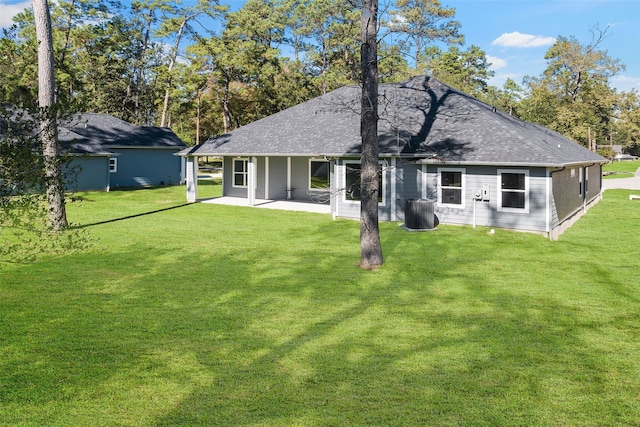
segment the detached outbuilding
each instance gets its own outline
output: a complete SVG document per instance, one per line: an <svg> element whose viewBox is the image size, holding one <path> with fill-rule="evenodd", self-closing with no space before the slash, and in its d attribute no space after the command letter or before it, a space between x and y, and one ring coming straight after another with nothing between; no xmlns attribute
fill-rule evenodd
<svg viewBox="0 0 640 427"><path fill-rule="evenodd" d="M543 233L554 239L591 205L600 199L603 157L547 128L519 120L429 77L420 76L401 83L379 85L379 135L380 177L379 218L383 221L405 221L405 210L408 200L430 200L439 223L476 225ZM180 152L187 160L187 200L193 202L197 200L197 158L202 155L223 157L223 196L245 198L251 206L259 199L276 200L291 199L329 204L334 217L360 218L359 176L361 148L360 125L360 88L354 85L341 88Z"/></svg>
<svg viewBox="0 0 640 427"><path fill-rule="evenodd" d="M73 156L68 170L72 172L67 186L74 190L106 190L121 187L140 187L178 184L184 182L184 160L174 155L187 146L170 128L136 126L106 114L83 113L74 118L69 126L61 126L59 137L64 153Z"/></svg>

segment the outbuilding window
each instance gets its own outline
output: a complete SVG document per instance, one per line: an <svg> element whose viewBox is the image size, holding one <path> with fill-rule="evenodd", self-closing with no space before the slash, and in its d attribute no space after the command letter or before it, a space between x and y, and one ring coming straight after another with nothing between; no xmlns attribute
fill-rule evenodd
<svg viewBox="0 0 640 427"><path fill-rule="evenodd" d="M117 158L112 157L110 158L109 159L109 171L110 173L114 173L117 172Z"/></svg>
<svg viewBox="0 0 640 427"><path fill-rule="evenodd" d="M464 208L465 174L465 169L450 169L440 168L438 171L438 181L439 185L438 198L439 205L443 206L459 208Z"/></svg>
<svg viewBox="0 0 640 427"><path fill-rule="evenodd" d="M498 193L498 210L504 211L525 212L529 212L529 206L528 202L529 196L529 172L526 170L498 170L498 186L500 190Z"/></svg>
<svg viewBox="0 0 640 427"><path fill-rule="evenodd" d="M247 187L248 179L248 159L243 159L239 158L233 160L233 187Z"/></svg>

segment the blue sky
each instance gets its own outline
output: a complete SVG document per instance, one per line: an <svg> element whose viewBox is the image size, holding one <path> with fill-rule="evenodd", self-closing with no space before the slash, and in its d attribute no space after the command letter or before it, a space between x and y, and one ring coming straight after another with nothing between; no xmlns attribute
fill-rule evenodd
<svg viewBox="0 0 640 427"><path fill-rule="evenodd" d="M484 50L496 74L490 83L500 87L508 77L519 83L525 75L539 76L546 67L545 54L557 36L574 37L584 45L592 41L591 31L596 25L603 29L610 27L607 32L608 36L600 45L600 50L606 50L612 58L620 59L626 66L626 70L612 80L612 86L620 90L628 91L634 88L640 91L640 0L443 0L441 4L456 8L456 17L461 23L466 39L465 48L474 43Z"/></svg>
<svg viewBox="0 0 640 427"><path fill-rule="evenodd" d="M607 51L611 57L619 59L627 66L626 70L612 80L612 86L621 91L628 91L634 88L640 91L640 0L441 0L441 5L456 8L456 18L461 24L466 39L463 49L475 44L485 51L496 75L489 83L500 87L508 77L520 84L523 76L539 76L546 67L544 55L557 36L574 37L584 45L592 41L591 31L596 25L602 29L609 27L606 38L599 48ZM11 24L10 18L16 13L31 5L31 1L0 0L0 28ZM244 0L220 0L221 3L230 5L233 10L243 5ZM183 0L183 4L193 4L195 0Z"/></svg>

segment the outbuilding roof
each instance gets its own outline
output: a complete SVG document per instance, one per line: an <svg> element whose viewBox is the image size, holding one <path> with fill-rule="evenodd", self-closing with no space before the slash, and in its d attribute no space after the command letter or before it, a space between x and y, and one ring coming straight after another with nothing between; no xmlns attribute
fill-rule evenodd
<svg viewBox="0 0 640 427"><path fill-rule="evenodd" d="M425 162L555 166L593 162L605 162L604 158L573 141L547 128L520 120L427 76L419 76L400 83L379 84L379 156L399 156ZM360 119L360 86L349 85L282 111L180 152L181 155L242 156L324 156L328 157L359 156L361 152Z"/></svg>
<svg viewBox="0 0 640 427"><path fill-rule="evenodd" d="M68 147L70 153L77 154L104 155L113 154L113 150L120 148L183 148L187 146L170 128L136 126L107 114L84 113L76 115L69 123L60 124L59 139L63 146Z"/></svg>

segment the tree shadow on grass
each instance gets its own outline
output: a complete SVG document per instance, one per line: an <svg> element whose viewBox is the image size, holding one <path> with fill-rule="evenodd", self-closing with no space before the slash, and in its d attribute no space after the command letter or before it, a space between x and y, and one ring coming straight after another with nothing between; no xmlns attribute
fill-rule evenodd
<svg viewBox="0 0 640 427"><path fill-rule="evenodd" d="M167 236L160 246L142 241L123 245L97 256L88 254L57 261L57 269L36 265L44 271L28 271L28 277L39 277L39 283L13 287L36 297L27 307L5 317L14 327L5 344L31 355L25 358L17 352L3 364L0 396L8 408L26 407L44 423L172 425L475 425L592 424L633 419L633 403L617 386L627 365L589 338L588 331L604 326L604 321L583 317L590 312L552 296L520 289L527 287L512 278L509 240L497 241L489 247L468 229L447 228L431 233L406 233L394 224L382 228L386 264L377 272L357 269L359 223L345 220L332 221L313 214L264 211L246 208L208 207L207 227L198 227L199 248L181 247L160 223L151 232ZM38 314L32 323L18 321L28 309ZM626 388L638 388L638 381L626 378ZM488 271L477 267L484 262L495 267ZM533 251L524 257L534 263Z"/></svg>
<svg viewBox="0 0 640 427"><path fill-rule="evenodd" d="M326 253L318 257L318 246L289 255L295 259L278 273L273 266L246 265L244 271L249 299L238 305L244 312L241 330L225 329L226 345L194 353L211 374L211 383L194 391L157 423L161 425L192 424L219 425L349 425L556 424L565 421L587 424L610 420L630 420L635 414L630 400L616 391L622 372L611 382L607 351L583 339L592 321L581 319L579 310L552 297L534 297L495 284L496 276L474 276L473 263L489 262L510 252L508 247L494 252L483 246L475 248L472 259L445 242L424 233L417 244L409 235L387 254L387 266L401 252L429 249L430 259L402 266L393 276L344 268L345 260ZM339 238L352 231L350 226L319 226L317 234ZM272 256L273 248L257 246L258 258ZM318 269L301 260L305 258L325 260ZM230 254L233 265L240 261ZM297 234L287 229L280 232Z"/></svg>
<svg viewBox="0 0 640 427"><path fill-rule="evenodd" d="M193 203L184 203L179 205L155 210L136 214L129 215L117 218L86 224L74 225L69 228L73 229L81 229L98 225L101 225L131 219L146 216L163 212L180 208L191 205Z"/></svg>

